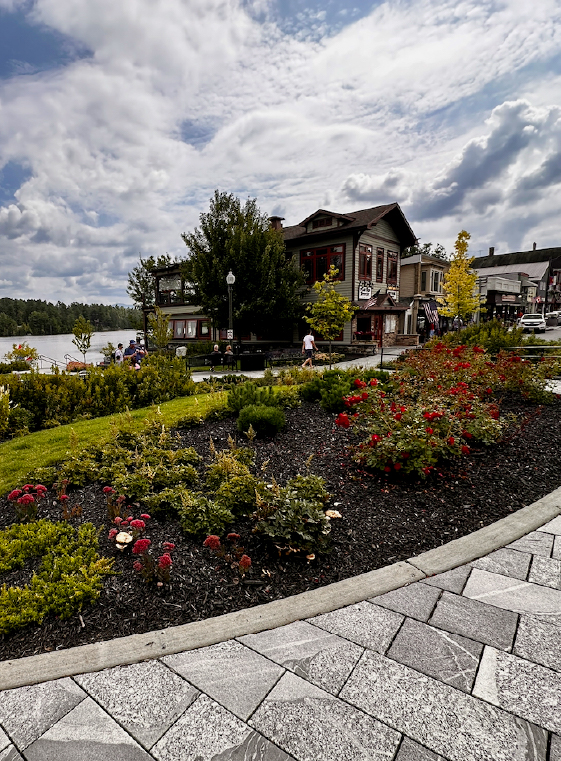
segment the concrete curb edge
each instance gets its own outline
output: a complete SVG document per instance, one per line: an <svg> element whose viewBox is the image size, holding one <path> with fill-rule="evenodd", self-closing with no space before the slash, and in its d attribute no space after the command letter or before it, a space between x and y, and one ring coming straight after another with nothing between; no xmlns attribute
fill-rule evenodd
<svg viewBox="0 0 561 761"><path fill-rule="evenodd" d="M470 562L510 543L550 521L561 513L561 487L545 497L488 526L415 557L354 577L280 600L208 619L150 632L3 662L0 677L0 690L6 690L121 665L126 665L207 646L245 635L275 628L363 601Z"/></svg>

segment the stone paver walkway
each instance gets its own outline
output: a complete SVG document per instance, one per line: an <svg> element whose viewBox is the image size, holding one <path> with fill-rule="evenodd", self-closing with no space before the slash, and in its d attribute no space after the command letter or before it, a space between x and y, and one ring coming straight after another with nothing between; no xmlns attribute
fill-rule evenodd
<svg viewBox="0 0 561 761"><path fill-rule="evenodd" d="M474 562L350 606L275 629L148 661L0 692L0 761L300 761L561 761L561 515L538 529Z"/></svg>

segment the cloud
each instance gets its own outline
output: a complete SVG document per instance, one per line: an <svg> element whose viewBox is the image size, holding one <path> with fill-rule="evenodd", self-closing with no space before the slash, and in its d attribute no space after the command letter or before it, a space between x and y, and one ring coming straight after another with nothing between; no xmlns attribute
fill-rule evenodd
<svg viewBox="0 0 561 761"><path fill-rule="evenodd" d="M526 219L526 226L512 223L518 240L539 228L552 237L559 169L558 110L561 79L554 66L537 102L523 101L517 89L517 73L524 74L524 89L532 89L532 67L545 68L555 59L561 40L561 8L552 0L465 1L401 0L347 9L336 3L325 5L325 19L313 5L307 18L290 15L285 4L281 24L276 0L97 0L37 0L33 5L0 0L4 14L16 10L91 55L71 60L61 54L59 67L0 79L0 167L25 167L0 207L0 256L2 279L55 299L125 300L126 274L138 260L138 253L184 255L180 232L194 228L215 187L256 198L264 211L277 211L292 225L325 204L341 211L398 200L416 231L449 244L460 219L483 238L486 226L506 241L516 241L507 230L509 219ZM500 86L501 97L489 108L489 89ZM17 289L0 283L0 296L17 294ZM519 207L531 203L540 209L534 216ZM462 111L462 120L455 122L449 113Z"/></svg>

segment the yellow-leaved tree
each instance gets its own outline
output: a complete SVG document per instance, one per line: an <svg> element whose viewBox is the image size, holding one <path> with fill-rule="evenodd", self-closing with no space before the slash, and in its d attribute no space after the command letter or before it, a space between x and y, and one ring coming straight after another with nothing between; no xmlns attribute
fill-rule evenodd
<svg viewBox="0 0 561 761"><path fill-rule="evenodd" d="M440 314L450 317L458 317L465 321L481 309L479 295L476 291L477 273L471 268L474 258L467 255L470 234L464 230L459 233L454 246L454 251L449 272L444 276L443 297L438 299L439 306L438 310Z"/></svg>

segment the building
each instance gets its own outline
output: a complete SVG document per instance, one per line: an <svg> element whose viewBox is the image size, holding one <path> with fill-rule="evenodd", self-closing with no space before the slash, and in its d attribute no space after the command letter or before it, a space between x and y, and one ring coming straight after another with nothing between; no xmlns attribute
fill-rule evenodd
<svg viewBox="0 0 561 761"><path fill-rule="evenodd" d="M533 250L496 255L492 246L487 257L475 258L473 267L477 272L482 295L485 299L486 317L495 317L508 321L513 319L521 312L540 312L559 311L561 307L561 248L557 247L553 248L537 249L534 244Z"/></svg>
<svg viewBox="0 0 561 761"><path fill-rule="evenodd" d="M399 295L402 251L415 243L416 239L398 203L386 205L344 214L319 209L296 226L283 227L281 217L271 217L272 226L282 231L288 255L295 255L296 261L306 274L306 287L302 294L303 302L310 302L316 297L311 285L317 280L321 280L332 264L338 271L337 290L350 299L358 308L352 321L347 325L334 343L343 346L352 346L358 351L369 351L376 345L394 345L403 331L403 316L408 307L399 302ZM156 283L156 305L169 315L174 343L202 340L226 339L226 330L213 329L208 318L201 314L198 306L189 302L189 292L182 278L180 264L153 270ZM300 343L304 329L303 324L292 334L275 343ZM254 334L241 337L244 342L260 343L260 336ZM320 335L315 341L323 342ZM410 342L417 342L417 335Z"/></svg>
<svg viewBox="0 0 561 761"><path fill-rule="evenodd" d="M430 311L437 308L436 300L443 292L444 275L450 270L450 264L448 260L422 253L418 253L403 259L401 263L401 276L400 301L408 307L404 315L403 333L408 334L420 333L428 334L426 329L430 323L427 315L426 308Z"/></svg>
<svg viewBox="0 0 561 761"><path fill-rule="evenodd" d="M307 303L315 298L312 286L314 282L322 279L332 265L338 270L337 290L351 300L358 309L351 323L345 326L338 340L343 345L352 346L359 350L366 350L374 345L392 345L396 343L402 316L407 307L399 303L401 256L403 250L416 243L416 239L402 211L397 203L342 214L322 209L316 211L297 225L281 228L282 220L278 217L272 218L272 224L283 232L287 253L292 254L306 275L307 289L302 298Z"/></svg>

